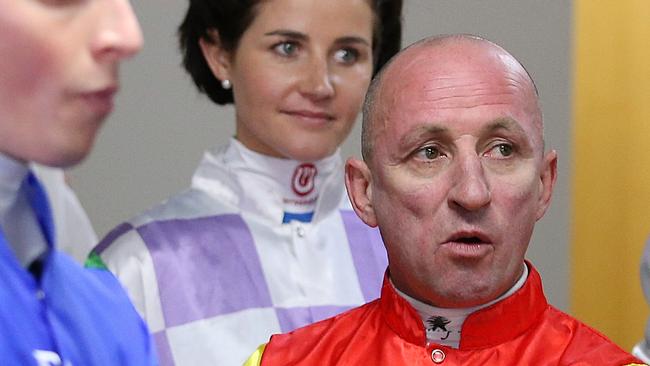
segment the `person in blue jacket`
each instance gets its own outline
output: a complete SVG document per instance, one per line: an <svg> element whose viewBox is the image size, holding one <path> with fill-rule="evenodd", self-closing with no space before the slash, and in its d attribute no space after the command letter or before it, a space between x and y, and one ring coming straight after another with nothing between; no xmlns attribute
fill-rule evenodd
<svg viewBox="0 0 650 366"><path fill-rule="evenodd" d="M0 0L0 139L0 365L75 366L104 365L155 365L157 361L148 331L116 279L108 271L83 269L70 258L56 249L54 225L47 195L29 165L33 162L54 167L66 167L76 164L88 154L98 129L113 107L113 98L118 89L118 66L121 61L135 54L142 46L141 30L128 0Z"/></svg>

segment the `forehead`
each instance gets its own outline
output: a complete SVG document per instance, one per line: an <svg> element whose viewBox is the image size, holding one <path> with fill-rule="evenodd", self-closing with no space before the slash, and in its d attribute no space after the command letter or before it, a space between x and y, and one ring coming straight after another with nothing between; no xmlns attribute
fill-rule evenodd
<svg viewBox="0 0 650 366"><path fill-rule="evenodd" d="M518 123L525 132L541 142L541 122L534 87L525 71L518 62L504 51L492 45L476 44L470 41L457 44L433 47L422 46L408 50L389 67L377 95L376 128L378 132L389 130L388 136L402 135L431 123L463 133L485 130L484 126L500 119L508 119Z"/></svg>
<svg viewBox="0 0 650 366"><path fill-rule="evenodd" d="M251 28L279 28L288 27L298 31L318 30L322 32L334 33L366 32L372 29L373 13L368 0L329 0L325 1L317 0L266 0L260 2L257 6L254 19Z"/></svg>

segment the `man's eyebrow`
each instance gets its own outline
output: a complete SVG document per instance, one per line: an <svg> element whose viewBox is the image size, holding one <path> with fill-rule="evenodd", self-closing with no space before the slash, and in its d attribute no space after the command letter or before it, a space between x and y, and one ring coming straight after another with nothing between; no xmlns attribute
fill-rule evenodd
<svg viewBox="0 0 650 366"><path fill-rule="evenodd" d="M486 132L494 132L499 130L503 130L512 131L523 135L527 134L521 125L515 120L511 118L507 117L502 117L504 118L499 118L491 122L482 129Z"/></svg>
<svg viewBox="0 0 650 366"><path fill-rule="evenodd" d="M399 146L409 146L425 137L442 136L449 134L449 128L439 124L433 123L420 126L414 129L400 138L399 141ZM527 133L517 121L508 117L501 117L490 122L481 129L482 133L487 134L502 130L517 133L525 136Z"/></svg>
<svg viewBox="0 0 650 366"><path fill-rule="evenodd" d="M416 128L400 138L399 142L399 146L410 146L414 142L420 140L424 136L433 136L445 134L448 132L448 128L435 124L427 124Z"/></svg>

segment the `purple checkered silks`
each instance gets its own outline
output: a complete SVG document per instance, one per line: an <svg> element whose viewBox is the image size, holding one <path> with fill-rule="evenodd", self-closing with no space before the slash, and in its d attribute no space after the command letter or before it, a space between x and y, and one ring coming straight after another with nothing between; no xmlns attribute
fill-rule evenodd
<svg viewBox="0 0 650 366"><path fill-rule="evenodd" d="M153 334L153 338L156 345L158 358L161 365L168 365L173 364L173 358L167 337L166 336L165 331L161 331Z"/></svg>
<svg viewBox="0 0 650 366"><path fill-rule="evenodd" d="M325 186L321 187L312 222L283 223L282 201L268 185L269 172L255 176L248 165L240 164L237 148L232 146L208 153L195 174L192 187L117 228L100 245L102 259L122 282L154 332L162 365L192 365L197 364L240 365L253 350L275 333L285 332L333 316L378 297L387 263L385 251L378 231L365 225L352 211L344 191L342 162L338 156L331 157L328 167L318 166ZM273 165L261 158L259 166ZM246 198L238 199L245 192Z"/></svg>
<svg viewBox="0 0 650 366"><path fill-rule="evenodd" d="M340 211L342 216L347 236L350 243L350 248L355 265L356 270L362 286L362 292L367 303L379 296L378 288L374 284L374 279L376 276L376 268L386 268L387 264L386 253L382 250L383 243L378 230L368 230L368 228L359 225L359 219L353 211Z"/></svg>
<svg viewBox="0 0 650 366"><path fill-rule="evenodd" d="M186 220L172 220L152 223L137 229L151 254L156 272L165 321L168 326L180 325L196 320L237 311L253 307L272 307L269 293L250 232L241 217L237 215L224 215L214 217ZM192 289L184 285L192 282ZM173 242L166 239L174 237ZM250 290L238 291L243 288Z"/></svg>
<svg viewBox="0 0 650 366"><path fill-rule="evenodd" d="M129 223L122 223L112 230L97 244L93 250L96 253L101 255L108 246L116 239L127 232L133 229L133 226Z"/></svg>

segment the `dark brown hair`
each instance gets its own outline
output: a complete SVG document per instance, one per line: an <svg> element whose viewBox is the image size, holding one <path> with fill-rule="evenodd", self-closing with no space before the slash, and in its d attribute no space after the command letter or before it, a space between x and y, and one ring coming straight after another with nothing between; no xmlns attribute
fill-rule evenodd
<svg viewBox="0 0 650 366"><path fill-rule="evenodd" d="M257 6L262 0L191 0L185 17L178 30L180 46L183 56L183 65L200 91L204 93L213 101L218 104L227 104L233 102L232 90L223 89L219 80L214 76L205 59L199 45L200 39L212 42L209 32L216 30L219 36L220 46L227 51L236 51L239 42L243 34L255 18ZM374 74L395 54L399 51L401 43L401 18L403 0L369 0L376 18L373 34L373 46Z"/></svg>

